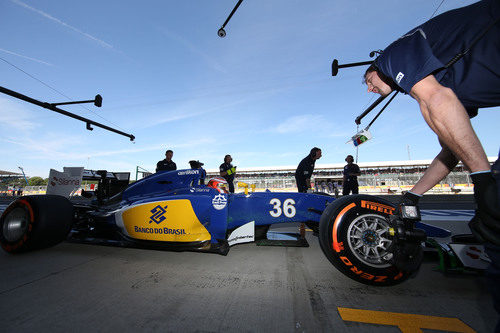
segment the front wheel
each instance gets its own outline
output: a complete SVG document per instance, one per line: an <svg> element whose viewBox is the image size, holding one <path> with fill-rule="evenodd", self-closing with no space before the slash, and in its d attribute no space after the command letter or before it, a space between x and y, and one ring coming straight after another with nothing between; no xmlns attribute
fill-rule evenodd
<svg viewBox="0 0 500 333"><path fill-rule="evenodd" d="M401 283L409 277L412 272L399 269L392 263L393 255L390 251L394 241L393 232L388 217L397 211L393 204L383 199L366 195L352 195L343 197L334 201L326 208L321 217L319 231L319 239L322 250L331 263L345 275L359 282L370 285L386 286Z"/></svg>

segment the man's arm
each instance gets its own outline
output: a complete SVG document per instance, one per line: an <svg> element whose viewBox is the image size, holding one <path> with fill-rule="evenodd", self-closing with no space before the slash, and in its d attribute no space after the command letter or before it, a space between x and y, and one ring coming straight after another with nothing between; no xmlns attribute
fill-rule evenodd
<svg viewBox="0 0 500 333"><path fill-rule="evenodd" d="M356 163L355 165L355 169L356 169L354 173L351 173L352 176L361 176L361 172L359 167Z"/></svg>
<svg viewBox="0 0 500 333"><path fill-rule="evenodd" d="M227 170L224 170L224 164L221 164L219 168L220 172L220 176L224 177L225 176L227 175Z"/></svg>
<svg viewBox="0 0 500 333"><path fill-rule="evenodd" d="M424 174L410 191L416 194L422 195L426 192L431 189L442 180L445 176L449 174L458 163L458 159L454 155L448 147L441 143L442 147L441 151L435 158L432 162L429 167Z"/></svg>
<svg viewBox="0 0 500 333"><path fill-rule="evenodd" d="M223 167L220 167L220 176L225 177L223 176L230 175L234 175L236 171L235 172L236 167L233 167L224 171L222 171L223 169Z"/></svg>
<svg viewBox="0 0 500 333"><path fill-rule="evenodd" d="M452 90L443 86L435 79L433 75L430 75L420 81L412 87L410 94L418 101L423 116L426 122L437 135L439 139L449 150L456 158L460 160L473 172L490 170L490 166L483 148L472 127L468 116L464 107ZM448 159L450 152L441 157ZM436 166L432 171L438 172L438 167ZM436 180L439 176L436 174L433 179Z"/></svg>

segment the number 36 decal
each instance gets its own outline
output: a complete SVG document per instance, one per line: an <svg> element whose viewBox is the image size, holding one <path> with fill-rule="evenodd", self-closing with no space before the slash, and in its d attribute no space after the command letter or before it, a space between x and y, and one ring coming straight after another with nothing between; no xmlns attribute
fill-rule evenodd
<svg viewBox="0 0 500 333"><path fill-rule="evenodd" d="M283 213L287 218L291 218L295 216L296 212L296 208L294 207L295 201L292 199L285 199L283 203L283 206L281 206L281 201L276 198L272 198L269 203L273 206L273 210L269 211L270 215L275 218L280 217Z"/></svg>

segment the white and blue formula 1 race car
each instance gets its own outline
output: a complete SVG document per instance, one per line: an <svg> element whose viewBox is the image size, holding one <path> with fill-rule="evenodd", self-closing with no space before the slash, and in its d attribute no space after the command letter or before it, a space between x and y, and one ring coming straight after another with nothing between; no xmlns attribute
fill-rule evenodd
<svg viewBox="0 0 500 333"><path fill-rule="evenodd" d="M332 196L312 193L260 192L230 194L225 191L222 180L213 179L204 185L204 170L200 168L156 173L131 184L120 182L113 173L102 170L94 173L99 182L95 197L90 203L75 203L63 196L51 195L36 195L19 197L7 207L0 218L0 242L3 249L11 254L38 249L54 245L66 239L79 242L159 249L213 252L226 255L231 245L263 239L272 224L297 222L304 223L318 233L322 250L331 263L345 275L362 283L383 286L401 283L417 271L422 261L422 244L427 237L450 235L445 231L419 222L420 217L418 207L410 206L397 206L381 198L367 195L353 195L336 199Z"/></svg>

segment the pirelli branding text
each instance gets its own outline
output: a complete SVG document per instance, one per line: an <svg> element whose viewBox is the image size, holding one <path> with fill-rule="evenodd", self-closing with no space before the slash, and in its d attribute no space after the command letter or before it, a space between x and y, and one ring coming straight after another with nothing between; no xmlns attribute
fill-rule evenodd
<svg viewBox="0 0 500 333"><path fill-rule="evenodd" d="M361 207L390 215L393 215L395 208L390 206L377 203L369 201L361 200Z"/></svg>
<svg viewBox="0 0 500 333"><path fill-rule="evenodd" d="M365 272L357 268L348 258L344 256L340 256L340 258L345 265L355 274L359 276L364 279L376 282L385 282L389 277L387 276L376 276ZM393 279L391 280L396 280L400 279L403 275L401 271L395 276L391 277Z"/></svg>

